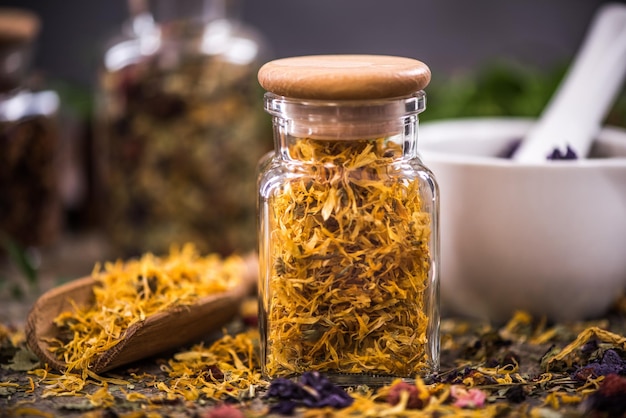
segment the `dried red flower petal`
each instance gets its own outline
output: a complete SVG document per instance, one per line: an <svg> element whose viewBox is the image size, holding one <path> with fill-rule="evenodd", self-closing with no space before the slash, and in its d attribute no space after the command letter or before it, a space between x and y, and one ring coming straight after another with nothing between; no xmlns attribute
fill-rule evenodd
<svg viewBox="0 0 626 418"><path fill-rule="evenodd" d="M615 374L607 375L596 393L606 397L613 396L618 396L622 398L622 399L626 399L626 378ZM626 402L624 406L626 409Z"/></svg>
<svg viewBox="0 0 626 418"><path fill-rule="evenodd" d="M224 379L224 374L220 368L216 365L212 365L207 368L207 372L209 372L213 379L220 380Z"/></svg>
<svg viewBox="0 0 626 418"><path fill-rule="evenodd" d="M231 405L226 404L222 404L213 408L209 410L204 414L201 415L202 418L244 418L245 416L241 410Z"/></svg>
<svg viewBox="0 0 626 418"><path fill-rule="evenodd" d="M626 378L615 374L609 374L602 381L598 390L587 398L584 403L586 412L600 412L612 417L626 416Z"/></svg>
<svg viewBox="0 0 626 418"><path fill-rule="evenodd" d="M410 384L406 382L398 382L391 387L388 394L386 399L388 403L395 406L400 402L402 392L408 392L409 396L406 407L410 409L422 409L425 405L424 401L420 398L418 388L414 385Z"/></svg>

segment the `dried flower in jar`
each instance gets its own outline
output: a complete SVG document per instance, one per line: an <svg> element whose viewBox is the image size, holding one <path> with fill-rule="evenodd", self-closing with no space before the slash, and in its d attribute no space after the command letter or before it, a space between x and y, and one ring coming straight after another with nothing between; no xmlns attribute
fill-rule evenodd
<svg viewBox="0 0 626 418"><path fill-rule="evenodd" d="M283 184L269 199L269 228L273 237L269 252L272 256L268 286L272 288L267 315L267 347L266 372L270 375L292 375L309 371L414 376L428 367L425 352L428 321L425 305L425 291L429 283L431 218L423 208L418 182L398 176L403 167L394 163L402 147L384 137L370 140L335 141L304 139L295 140L289 152L308 162L304 166L305 176L297 175Z"/></svg>

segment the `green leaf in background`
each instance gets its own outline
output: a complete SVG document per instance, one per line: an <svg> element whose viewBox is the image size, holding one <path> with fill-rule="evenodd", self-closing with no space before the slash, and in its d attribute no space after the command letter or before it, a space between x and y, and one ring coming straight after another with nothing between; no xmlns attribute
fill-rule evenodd
<svg viewBox="0 0 626 418"><path fill-rule="evenodd" d="M548 71L518 65L512 62L500 61L487 64L476 72L450 76L435 76L427 89L428 101L427 111L420 115L420 121L470 117L538 117L550 99L564 76L567 66L560 66ZM618 97L605 121L605 124L626 127L626 94L624 89ZM581 105L584 105L584 92L581 92Z"/></svg>
<svg viewBox="0 0 626 418"><path fill-rule="evenodd" d="M3 250L8 256L10 261L15 264L26 279L31 287L35 288L38 283L38 271L25 250L13 239L8 235L2 231L0 231L0 250Z"/></svg>
<svg viewBox="0 0 626 418"><path fill-rule="evenodd" d="M88 88L71 82L58 79L49 81L48 85L52 90L56 91L60 98L63 108L72 111L80 120L88 120L92 117L94 104L94 92Z"/></svg>

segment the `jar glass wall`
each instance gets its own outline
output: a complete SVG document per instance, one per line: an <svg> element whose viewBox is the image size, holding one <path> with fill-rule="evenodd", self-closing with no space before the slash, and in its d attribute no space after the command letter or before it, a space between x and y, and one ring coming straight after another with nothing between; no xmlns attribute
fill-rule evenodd
<svg viewBox="0 0 626 418"><path fill-rule="evenodd" d="M299 375L307 371L320 371L341 384L375 384L388 382L394 378L413 378L434 373L439 365L438 244L438 189L431 172L421 163L417 150L418 113L424 109L425 97L421 91L406 97L382 100L299 100L266 93L265 109L273 116L276 153L264 162L259 181L260 322L262 371L268 378Z"/></svg>

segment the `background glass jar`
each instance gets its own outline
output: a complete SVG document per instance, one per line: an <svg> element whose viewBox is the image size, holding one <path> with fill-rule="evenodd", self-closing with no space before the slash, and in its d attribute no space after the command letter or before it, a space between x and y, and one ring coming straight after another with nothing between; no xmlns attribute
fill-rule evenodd
<svg viewBox="0 0 626 418"><path fill-rule="evenodd" d="M390 99L341 101L293 99L266 92L265 108L273 117L276 149L272 157L263 161L259 180L260 322L263 373L268 377L300 375L306 371L320 371L339 383L383 383L395 378L412 378L433 373L439 365L438 244L438 190L431 172L421 164L417 151L418 114L425 108L425 95L420 91L407 97Z"/></svg>
<svg viewBox="0 0 626 418"><path fill-rule="evenodd" d="M255 172L257 160L271 147L271 132L261 110L262 93L255 79L256 72L266 52L262 38L255 32L231 16L232 2L225 0L148 0L130 2L132 15L123 35L105 51L98 108L98 153L106 198L102 203L103 218L116 256L131 256L147 251L165 253L171 244L193 242L204 252L214 251L225 254L253 250L256 244L255 227Z"/></svg>
<svg viewBox="0 0 626 418"><path fill-rule="evenodd" d="M38 17L26 10L2 8L0 12L0 254L5 250L11 251L14 245L21 247L42 247L55 243L61 231L62 211L58 171L59 136L56 118L59 107L59 97L55 92L30 88L28 81L30 60L39 26Z"/></svg>

